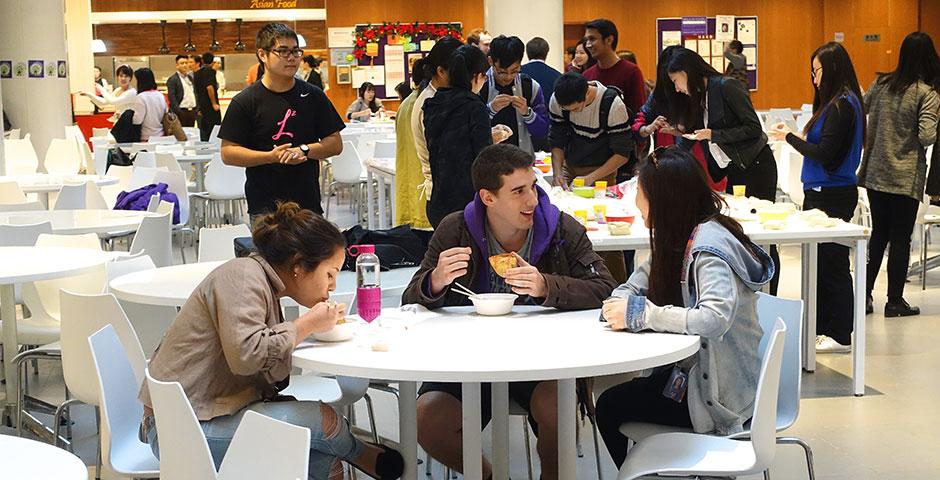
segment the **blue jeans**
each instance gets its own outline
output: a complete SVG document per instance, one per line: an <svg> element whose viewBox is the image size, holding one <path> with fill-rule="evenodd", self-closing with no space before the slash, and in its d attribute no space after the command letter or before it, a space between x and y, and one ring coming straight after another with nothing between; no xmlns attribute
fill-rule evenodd
<svg viewBox="0 0 940 480"><path fill-rule="evenodd" d="M310 429L311 436L308 479L329 479L332 466L336 458L351 461L362 453L363 444L351 434L346 419L337 413L338 433L331 438L327 438L323 430L323 419L320 401L284 401L282 402L257 402L249 405L234 414L200 422L217 470L220 466L237 428L245 411L251 410L281 421ZM144 428L147 433L147 440L154 454L159 458L159 446L154 418L146 416Z"/></svg>

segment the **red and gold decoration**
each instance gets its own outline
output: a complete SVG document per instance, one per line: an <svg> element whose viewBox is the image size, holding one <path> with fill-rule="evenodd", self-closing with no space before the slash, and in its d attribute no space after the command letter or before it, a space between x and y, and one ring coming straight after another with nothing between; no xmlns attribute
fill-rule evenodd
<svg viewBox="0 0 940 480"><path fill-rule="evenodd" d="M449 36L462 40L462 27L458 24L448 24L410 23L403 24L398 22L395 23L384 23L380 25L369 25L364 28L357 29L353 54L357 60L362 60L365 56L374 57L378 54L379 40L385 38L388 44L408 44L418 40L436 40Z"/></svg>

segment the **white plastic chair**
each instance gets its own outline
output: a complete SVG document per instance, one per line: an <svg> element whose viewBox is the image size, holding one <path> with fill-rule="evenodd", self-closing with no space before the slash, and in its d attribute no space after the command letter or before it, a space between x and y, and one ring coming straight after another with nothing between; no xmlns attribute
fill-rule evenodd
<svg viewBox="0 0 940 480"><path fill-rule="evenodd" d="M11 129L6 133L4 138L12 140L15 140L20 138L21 130L19 129Z"/></svg>
<svg viewBox="0 0 940 480"><path fill-rule="evenodd" d="M177 314L177 308L168 306L148 305L119 300L121 307L137 335L141 347L145 356L150 358ZM157 268L150 257L144 253L138 255L114 260L105 264L109 284L114 279L127 274ZM110 293L110 289L106 290Z"/></svg>
<svg viewBox="0 0 940 480"><path fill-rule="evenodd" d="M198 127L182 127L184 132L187 137L187 142L198 141L200 137L200 133Z"/></svg>
<svg viewBox="0 0 940 480"><path fill-rule="evenodd" d="M107 165L109 150L103 146L95 145L95 148L92 154L94 170L96 175L103 176L107 173Z"/></svg>
<svg viewBox="0 0 940 480"><path fill-rule="evenodd" d="M159 267L172 265L172 243L171 239L172 227L172 211L153 216L143 218L139 227L133 239L129 250L131 254L144 252L151 257L155 265Z"/></svg>
<svg viewBox="0 0 940 480"><path fill-rule="evenodd" d="M27 202L13 203L0 203L0 212L10 212L33 211L42 211L47 209L40 201L25 201Z"/></svg>
<svg viewBox="0 0 940 480"><path fill-rule="evenodd" d="M133 190L130 187L132 181L134 166L124 166L112 165L107 170L107 176L118 178L118 183L111 185L101 187L102 194L107 204L108 208L113 208L116 202L116 198L120 192Z"/></svg>
<svg viewBox="0 0 940 480"><path fill-rule="evenodd" d="M153 168L157 167L156 162L156 157L154 152L150 151L139 151L134 158L133 165L138 168L145 167L149 167Z"/></svg>
<svg viewBox="0 0 940 480"><path fill-rule="evenodd" d="M105 466L121 475L142 478L159 478L159 461L154 457L149 445L140 441L138 437L138 431L143 412L143 404L137 399L140 385L124 348L114 327L108 324L88 338L99 394L99 405L101 413L101 445L102 459Z"/></svg>
<svg viewBox="0 0 940 480"><path fill-rule="evenodd" d="M155 136L149 137L147 143L152 144L172 144L177 142L176 137L171 135L169 136Z"/></svg>
<svg viewBox="0 0 940 480"><path fill-rule="evenodd" d="M218 136L220 131L221 125L215 125L211 131L209 137L208 142L217 145L221 145L221 140Z"/></svg>
<svg viewBox="0 0 940 480"><path fill-rule="evenodd" d="M176 194L179 203L180 211L180 216L179 223L172 226L174 234L179 233L179 239L180 251L183 262L186 263L186 257L184 236L187 232L194 239L195 232L189 227L191 210L190 199L190 195L187 186L186 174L179 168L178 164L173 156L169 154L157 154L160 155L168 155L170 159L177 167L177 171L157 171L154 175L154 183L167 183L169 192Z"/></svg>
<svg viewBox="0 0 940 480"><path fill-rule="evenodd" d="M154 153L155 157L156 166L166 168L170 172L181 172L183 171L179 163L173 153L169 152L159 152ZM158 148L165 145L157 145Z"/></svg>
<svg viewBox="0 0 940 480"><path fill-rule="evenodd" d="M36 223L28 224L0 224L0 246L10 247L13 246L34 246L41 233L52 234L51 222L47 221L41 222L37 221Z"/></svg>
<svg viewBox="0 0 940 480"><path fill-rule="evenodd" d="M133 190L154 183L154 177L157 171L166 171L165 168L135 166L133 168L129 184L127 187L129 190Z"/></svg>
<svg viewBox="0 0 940 480"><path fill-rule="evenodd" d="M788 195L792 203L802 207L805 195L801 178L803 160L803 156L794 150L791 149L788 160L789 162Z"/></svg>
<svg viewBox="0 0 940 480"><path fill-rule="evenodd" d="M242 209L242 203L245 199L245 185L246 177L245 168L227 165L222 160L220 154L215 154L208 166L205 178L205 187L207 192L194 194L194 196L201 199L205 206L205 226L224 224L224 215L227 210L231 212L233 221L236 217L240 217Z"/></svg>
<svg viewBox="0 0 940 480"><path fill-rule="evenodd" d="M108 137L110 133L110 129L106 128L93 128L92 131L92 137L95 138L106 138Z"/></svg>
<svg viewBox="0 0 940 480"><path fill-rule="evenodd" d="M231 226L225 226L217 228L203 228L199 230L199 245L198 249L197 262L225 261L235 258L234 243L235 238L251 236L251 231L247 224L239 224Z"/></svg>
<svg viewBox="0 0 940 480"><path fill-rule="evenodd" d="M147 370L147 380L154 411L157 431L160 440L161 472L165 478L188 478L229 480L263 478L304 479L308 473L310 438L309 429L282 422L252 411L245 412L224 458L218 473L199 422L179 382L164 382L154 379ZM265 451L263 461L258 457Z"/></svg>
<svg viewBox="0 0 940 480"><path fill-rule="evenodd" d="M653 474L672 476L741 476L765 472L772 463L775 456L775 436L777 404L781 367L785 342L786 327L783 320L777 319L771 333L762 359L749 440L736 440L729 438L690 433L667 433L655 435L643 440L632 449L618 475L618 480L630 480Z"/></svg>
<svg viewBox="0 0 940 480"><path fill-rule="evenodd" d="M396 141L378 140L375 143L373 158L384 159L395 159L397 154L396 147Z"/></svg>
<svg viewBox="0 0 940 480"><path fill-rule="evenodd" d="M44 158L43 166L46 172L53 174L73 175L78 173L81 167L82 161L78 150L73 140L68 138L64 139L52 138Z"/></svg>
<svg viewBox="0 0 940 480"><path fill-rule="evenodd" d="M27 198L17 182L13 181L4 181L0 183L0 204L22 203L27 202Z"/></svg>
<svg viewBox="0 0 940 480"><path fill-rule="evenodd" d="M85 183L77 184L64 184L60 189L52 210L77 210L86 208L86 202L87 188Z"/></svg>
<svg viewBox="0 0 940 480"><path fill-rule="evenodd" d="M30 134L26 134L24 138L20 139L4 139L4 154L6 161L6 175L25 175L37 173L39 165L38 156L30 140Z"/></svg>
<svg viewBox="0 0 940 480"><path fill-rule="evenodd" d="M329 217L329 211L332 198L335 193L341 188L350 188L354 189L356 193L355 197L358 204L361 205L360 199L365 181L362 177L363 171L363 166L357 148L350 142L344 142L344 147L341 153L331 159L332 165L333 182L330 185L326 197L325 216Z"/></svg>
<svg viewBox="0 0 940 480"><path fill-rule="evenodd" d="M158 144L154 146L156 153L169 153L182 154L184 151L184 145L179 143L174 143L172 144Z"/></svg>

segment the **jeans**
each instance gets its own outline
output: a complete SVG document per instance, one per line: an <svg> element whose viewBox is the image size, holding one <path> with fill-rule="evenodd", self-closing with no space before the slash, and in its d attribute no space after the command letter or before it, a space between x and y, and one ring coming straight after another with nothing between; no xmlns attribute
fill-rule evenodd
<svg viewBox="0 0 940 480"><path fill-rule="evenodd" d="M337 458L348 461L354 460L362 453L363 444L351 434L347 421L337 413L339 428L335 436L328 438L323 430L323 421L320 401L284 401L282 402L256 402L231 415L214 418L208 421L199 421L205 436L217 470L220 466L245 411L251 410L281 421L310 429L311 438L308 477L312 479L329 479L333 464ZM147 416L144 427L147 439L155 456L159 457L159 445L153 416ZM264 451L259 451L259 462L264 458Z"/></svg>
<svg viewBox="0 0 940 480"><path fill-rule="evenodd" d="M850 344L854 321L854 291L849 262L850 248L836 243L822 243L818 245L817 266L817 298L826 300L818 303L816 335L826 335L843 345ZM819 209L831 217L838 218L850 222L858 201L858 191L855 185L839 187L822 187L821 191L805 190L804 210Z"/></svg>
<svg viewBox="0 0 940 480"><path fill-rule="evenodd" d="M890 244L887 269L888 275L888 300L895 302L902 298L909 266L911 238L920 202L916 199L902 195L881 192L869 189L868 194L872 220L872 231L869 243L869 251L867 277L867 291L870 296L879 272L886 247Z"/></svg>
<svg viewBox="0 0 940 480"><path fill-rule="evenodd" d="M733 193L733 185L746 185L745 191L748 196L775 202L777 185L777 172L776 161L769 146L765 146L746 169L742 170L733 164L727 167L727 182L726 193ZM776 245L771 245L769 253L775 266L775 272L770 283L770 293L776 296L779 280L781 263Z"/></svg>

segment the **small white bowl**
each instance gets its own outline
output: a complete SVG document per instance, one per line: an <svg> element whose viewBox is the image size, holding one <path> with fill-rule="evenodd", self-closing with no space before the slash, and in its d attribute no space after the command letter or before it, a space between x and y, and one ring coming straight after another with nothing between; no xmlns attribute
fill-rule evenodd
<svg viewBox="0 0 940 480"><path fill-rule="evenodd" d="M519 296L515 294L499 293L486 293L472 296L470 299L474 305L476 313L481 315L494 316L504 315L511 312L514 302Z"/></svg>
<svg viewBox="0 0 940 480"><path fill-rule="evenodd" d="M340 342L352 339L354 335L355 324L348 321L345 323L335 325L331 330L320 333L315 333L312 335L316 340L324 342Z"/></svg>

